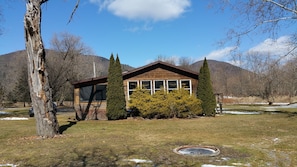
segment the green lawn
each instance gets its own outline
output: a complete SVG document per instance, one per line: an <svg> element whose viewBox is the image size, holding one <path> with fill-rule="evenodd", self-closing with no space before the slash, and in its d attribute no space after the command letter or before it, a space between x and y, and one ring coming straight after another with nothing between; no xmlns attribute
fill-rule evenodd
<svg viewBox="0 0 297 167"><path fill-rule="evenodd" d="M129 162L128 159L143 159L152 161L152 163L142 164L139 166L200 166L203 164L226 165L275 166L297 166L297 116L290 114L237 115L225 115L213 117L190 119L150 120L134 119L130 119L118 121L88 121L74 122L74 113L59 113L58 118L62 130L64 130L62 135L52 139L39 139L36 135L34 118L30 118L26 121L0 121L0 164L4 164L8 163L20 166L108 166L136 166L135 162ZM221 154L215 157L192 157L175 154L172 149L185 145L206 145L215 146L220 149Z"/></svg>

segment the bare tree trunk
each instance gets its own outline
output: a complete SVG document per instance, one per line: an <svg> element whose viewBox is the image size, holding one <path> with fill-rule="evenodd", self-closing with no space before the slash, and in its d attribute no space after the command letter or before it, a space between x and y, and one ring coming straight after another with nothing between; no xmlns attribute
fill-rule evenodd
<svg viewBox="0 0 297 167"><path fill-rule="evenodd" d="M24 18L25 38L27 54L28 68L28 80L30 89L30 93L35 117L36 119L37 135L45 138L52 137L59 133L59 125L56 116L56 110L53 106L51 89L49 85L48 79L48 75L46 70L45 61L45 52L43 42L41 36L41 5L48 0L27 0L26 7L26 13Z"/></svg>

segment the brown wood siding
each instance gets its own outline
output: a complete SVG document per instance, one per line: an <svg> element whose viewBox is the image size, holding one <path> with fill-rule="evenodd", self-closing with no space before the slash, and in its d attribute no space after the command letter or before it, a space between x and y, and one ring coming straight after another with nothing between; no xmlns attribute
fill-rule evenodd
<svg viewBox="0 0 297 167"><path fill-rule="evenodd" d="M128 81L135 81L150 80L154 81L155 80L191 80L192 88L192 95L195 95L196 93L198 82L198 78L196 79L192 79L194 78L186 76L173 72L174 71L169 71L161 68L157 68L157 69L152 70L138 75L125 80L124 81L124 86L126 101L128 107L129 100L128 102L128 95L127 85Z"/></svg>
<svg viewBox="0 0 297 167"><path fill-rule="evenodd" d="M198 82L198 73L193 72L185 70L175 66L161 62L157 62L140 68L133 71L129 72L123 74L123 82L126 100L127 106L129 102L128 99L128 89L127 85L128 81L141 81L148 80L152 81L156 80L162 80L166 81L171 80L191 80L192 91L192 95L196 95L197 88ZM97 114L97 118L102 120L107 119L106 115L106 101L101 101L99 106L98 101L94 101L90 104L86 101L80 101L80 87L105 83L107 84L107 77L101 77L97 78L92 78L73 83L74 87L74 107L76 111L85 111L88 107L89 111L89 115L93 114ZM154 83L152 82L152 87L154 87Z"/></svg>
<svg viewBox="0 0 297 167"><path fill-rule="evenodd" d="M125 80L123 81L126 100L128 103L127 88L127 82L130 81L153 80L180 80L187 79L191 80L192 86L192 94L195 96L198 83L198 78L196 79L179 74L174 72L165 70L161 68L157 68L157 69L152 70L133 77ZM74 104L76 109L79 104L87 104L87 102L80 102L79 99L79 88L75 88L74 93ZM103 106L99 108L102 109L105 107L105 105L101 105Z"/></svg>
<svg viewBox="0 0 297 167"><path fill-rule="evenodd" d="M161 68L158 68L147 72L128 79L126 80L151 80L164 79L168 80L169 79L191 79L191 78L171 71L165 70Z"/></svg>

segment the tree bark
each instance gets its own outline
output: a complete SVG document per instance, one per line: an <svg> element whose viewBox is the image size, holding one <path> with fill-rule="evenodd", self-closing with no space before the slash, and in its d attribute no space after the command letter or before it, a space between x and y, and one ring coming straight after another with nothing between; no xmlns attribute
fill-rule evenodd
<svg viewBox="0 0 297 167"><path fill-rule="evenodd" d="M52 98L52 94L51 89L49 85L48 76L46 69L45 62L45 52L43 42L41 36L41 5L48 0L27 0L26 7L26 13L24 18L25 40L27 53L28 69L28 79L30 90L30 94L33 107L34 111L34 115L36 120L37 135L46 138L50 138L54 136L59 133L59 126L56 115L56 110L53 105Z"/></svg>

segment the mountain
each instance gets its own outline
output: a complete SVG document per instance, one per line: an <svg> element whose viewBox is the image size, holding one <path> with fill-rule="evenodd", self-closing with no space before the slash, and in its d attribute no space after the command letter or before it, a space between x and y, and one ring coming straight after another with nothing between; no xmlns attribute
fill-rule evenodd
<svg viewBox="0 0 297 167"><path fill-rule="evenodd" d="M25 50L21 50L23 51L18 51L2 55L0 55L0 84L5 87L5 92L7 93L13 90L17 81L21 74L22 70L27 68L27 57L26 59L27 54ZM107 75L108 72L109 60L103 57L91 55L84 55L79 57L79 60L78 67L82 77L78 79L83 79L90 78L94 76L94 69L93 62L95 62L95 72L97 77L99 76L103 76ZM46 50L46 61L50 62L53 58L54 60L57 56L56 52L52 50ZM122 67L123 71L125 71L133 69L131 66L123 64Z"/></svg>
<svg viewBox="0 0 297 167"><path fill-rule="evenodd" d="M26 64L26 52L24 51L18 51L16 52L15 52L7 54L0 56L0 83L4 88L5 92L7 93L13 89L17 80L18 76L19 78L20 73L25 66Z"/></svg>
<svg viewBox="0 0 297 167"><path fill-rule="evenodd" d="M211 60L207 60L211 75L212 82L213 84L214 92L218 93L222 93L230 95L242 94L244 86L242 85L249 83L248 76L252 73L248 71L241 68L228 63L219 61ZM21 71L26 68L26 58L27 54L25 50L21 51L18 51L6 54L0 56L0 83L5 89L7 93L13 90L17 81L21 74ZM96 70L96 76L105 76L108 72L109 60L105 58L98 56L90 55L84 56L79 57L79 61L78 66L80 73L79 79L84 79L94 77L93 62L95 62ZM199 72L199 70L203 63L203 61L199 61L192 64L189 68L193 71ZM57 56L56 52L52 50L46 50L47 60L50 64L51 59L55 59L55 56ZM128 71L134 68L127 65L122 65L123 71Z"/></svg>
<svg viewBox="0 0 297 167"><path fill-rule="evenodd" d="M210 71L213 72L217 72L221 70L228 71L232 73L240 74L239 73L242 69L243 71L243 69L237 66L232 65L232 64L220 61L212 60L207 60L209 68ZM198 61L192 64L191 67L193 69L196 71L199 71L203 64L203 60L199 61Z"/></svg>
<svg viewBox="0 0 297 167"><path fill-rule="evenodd" d="M213 60L207 60L212 82L213 84L214 92L217 93L221 93L229 95L240 95L245 93L244 86L245 85L250 83L249 77L252 73L249 71L233 65L229 63ZM190 68L193 70L199 72L199 71L203 64L203 60L191 64Z"/></svg>

